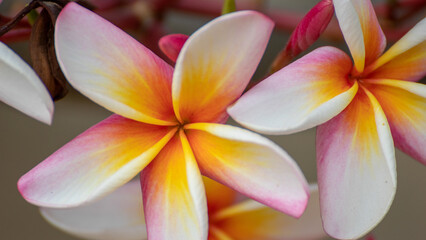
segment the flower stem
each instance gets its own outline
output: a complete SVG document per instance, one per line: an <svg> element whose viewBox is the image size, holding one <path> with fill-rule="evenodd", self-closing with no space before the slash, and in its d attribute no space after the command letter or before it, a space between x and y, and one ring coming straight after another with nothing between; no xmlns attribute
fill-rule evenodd
<svg viewBox="0 0 426 240"><path fill-rule="evenodd" d="M7 23L4 25L0 27L0 36L4 35L5 33L9 31L17 24L29 13L34 9L40 6L39 1L35 0L33 1L32 1L24 8L13 18Z"/></svg>

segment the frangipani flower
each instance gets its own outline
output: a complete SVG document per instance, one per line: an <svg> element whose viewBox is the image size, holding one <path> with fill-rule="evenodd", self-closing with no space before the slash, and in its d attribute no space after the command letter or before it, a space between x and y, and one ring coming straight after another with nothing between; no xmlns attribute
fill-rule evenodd
<svg viewBox="0 0 426 240"><path fill-rule="evenodd" d="M236 202L237 193L231 189L203 176L207 199L209 216L209 240L308 240L321 239L326 235L322 228L320 215L318 194L316 185L310 185L311 198L305 212L300 219L295 219L250 199ZM58 228L73 235L86 239L101 240L142 240L147 239L147 235L142 206L141 190L139 181L133 181L129 182L112 193L97 201L84 206L66 209L41 208L41 212L45 219Z"/></svg>
<svg viewBox="0 0 426 240"><path fill-rule="evenodd" d="M322 216L324 227L327 233L336 238L352 239L357 238L366 233L381 221L388 210L393 200L396 188L396 171L393 139L396 146L422 163L426 165L426 89L425 85L413 82L422 78L426 72L426 18L420 22L400 40L382 55L385 45L385 39L369 0L334 0L335 11L344 36L353 57L354 67L349 56L334 47L323 47L314 51L276 73L256 86L239 99L228 111L233 118L245 126L260 132L272 134L288 134L320 125L317 129L317 154L318 176Z"/></svg>
<svg viewBox="0 0 426 240"><path fill-rule="evenodd" d="M56 23L55 38L56 50L60 65L66 77L74 87L97 103L116 113L88 130L60 149L21 178L18 183L19 190L26 200L36 205L48 207L70 207L84 204L102 196L127 182L140 172L148 237L152 239L206 239L208 230L207 211L204 189L200 173L226 185L262 203L293 216L298 217L302 214L307 203L308 187L305 178L296 164L282 149L264 137L243 129L218 123L227 120L226 108L239 97L250 79L265 49L273 24L270 20L261 14L251 11L238 12L220 17L201 28L188 39L178 57L175 70L138 42L102 18L74 3L70 3L62 11Z"/></svg>
<svg viewBox="0 0 426 240"><path fill-rule="evenodd" d="M45 86L29 65L4 44L0 41L0 101L1 101L17 109L31 117L47 124L51 124L54 109L53 102Z"/></svg>

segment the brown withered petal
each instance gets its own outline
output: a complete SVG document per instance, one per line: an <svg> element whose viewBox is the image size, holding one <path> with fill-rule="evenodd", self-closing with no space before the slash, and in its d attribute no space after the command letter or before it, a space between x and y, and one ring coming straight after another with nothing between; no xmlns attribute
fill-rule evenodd
<svg viewBox="0 0 426 240"><path fill-rule="evenodd" d="M44 7L33 26L30 41L30 53L34 69L42 80L49 91L52 97L55 101L64 97L68 91L68 85L57 61L54 46L54 24L58 15L61 11L62 7L54 3L48 3L44 2L40 4Z"/></svg>

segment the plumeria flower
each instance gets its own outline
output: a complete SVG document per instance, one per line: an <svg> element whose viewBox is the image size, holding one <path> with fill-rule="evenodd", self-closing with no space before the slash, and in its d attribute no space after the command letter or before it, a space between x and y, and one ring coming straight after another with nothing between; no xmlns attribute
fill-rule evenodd
<svg viewBox="0 0 426 240"><path fill-rule="evenodd" d="M305 212L300 219L295 219L250 199L237 200L242 197L231 189L208 178L203 177L206 192L209 216L209 227L208 240L307 240L322 239L326 235L322 228L317 188L315 184L310 185L311 198ZM84 206L66 209L41 208L41 212L44 218L53 225L66 232L85 239L102 240L140 240L147 239L147 232L143 214L140 181L133 180L119 188L112 193L101 199Z"/></svg>
<svg viewBox="0 0 426 240"><path fill-rule="evenodd" d="M365 234L381 221L392 203L396 189L396 169L394 147L394 142L397 147L422 163L426 165L426 85L414 83L426 75L426 19L422 20L399 41L383 54L386 41L369 0L333 0L334 6L340 26L353 58L354 65L349 56L334 47L324 47L317 49L263 81L240 98L228 111L233 118L244 126L260 132L272 134L289 134L318 126L316 143L319 187L323 224L327 233L336 238L353 239Z"/></svg>
<svg viewBox="0 0 426 240"><path fill-rule="evenodd" d="M54 109L53 102L46 88L31 67L9 48L4 43L0 42L0 101L1 101L17 109L31 117L47 124L51 124Z"/></svg>
<svg viewBox="0 0 426 240"><path fill-rule="evenodd" d="M26 200L36 205L57 208L78 206L105 195L127 182L140 172L148 239L207 239L208 228L207 207L201 173L266 205L295 217L299 217L306 207L309 191L306 180L295 162L279 147L264 137L243 129L222 124L227 118L226 108L239 97L249 81L264 51L273 26L272 21L258 12L246 11L225 15L207 24L191 36L184 45L177 60L175 70L138 42L110 23L75 3L68 3L57 19L55 33L56 50L60 65L69 82L79 91L97 103L116 113L80 135L60 149L21 178L18 183L19 190Z"/></svg>

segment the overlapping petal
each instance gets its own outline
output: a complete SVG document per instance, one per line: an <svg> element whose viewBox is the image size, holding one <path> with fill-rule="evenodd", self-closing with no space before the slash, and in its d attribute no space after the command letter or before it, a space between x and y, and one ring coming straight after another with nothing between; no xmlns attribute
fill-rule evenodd
<svg viewBox="0 0 426 240"><path fill-rule="evenodd" d="M70 207L80 205L110 192L131 179L141 171L158 153L172 137L176 130L170 127L150 125L127 119L117 115L114 115L89 129L61 148L44 161L20 178L18 186L22 196L29 202L39 206L54 207Z"/></svg>
<svg viewBox="0 0 426 240"><path fill-rule="evenodd" d="M374 80L368 81L369 85L368 88L375 96L378 100L385 113L389 123L395 144L399 148L422 163L426 165L426 150L425 146L426 140L426 86L422 84L393 80Z"/></svg>
<svg viewBox="0 0 426 240"><path fill-rule="evenodd" d="M212 224L221 230L234 240L272 240L285 239L300 240L319 239L326 236L323 230L320 216L319 197L318 191L316 185L311 185L311 197L305 212L300 219L295 219L252 200L248 200L224 209L211 216Z"/></svg>
<svg viewBox="0 0 426 240"><path fill-rule="evenodd" d="M207 215L207 207L204 187L200 173L188 142L182 129L164 148L156 158L143 171L141 177L143 196L143 201L148 234L148 239L162 240L179 239L192 240L207 239L208 222Z"/></svg>
<svg viewBox="0 0 426 240"><path fill-rule="evenodd" d="M385 115L378 102L370 92L362 88L355 97L352 103L340 114L328 122L318 127L317 132L317 156L318 176L322 217L325 231L333 237L341 239L356 239L365 234L378 224L387 212L393 200L396 188L396 175L394 149L390 130Z"/></svg>
<svg viewBox="0 0 426 240"><path fill-rule="evenodd" d="M204 175L252 198L267 205L293 216L298 217L302 214L306 206L309 194L306 181L302 173L296 164L289 155L271 141L249 131L235 127L220 124L206 123L194 123L185 126L186 132L201 171Z"/></svg>
<svg viewBox="0 0 426 240"><path fill-rule="evenodd" d="M386 39L382 30L379 24L370 0L333 0L334 5L337 18L344 37L354 60L355 68L359 73L363 72L365 66L378 58L386 47Z"/></svg>
<svg viewBox="0 0 426 240"><path fill-rule="evenodd" d="M86 239L101 240L143 240L147 239L145 222L142 205L142 198L140 185L138 180L134 180L122 186L112 193L97 201L93 202L88 205L65 209L45 208L41 208L41 213L44 218L53 225L66 232L75 236Z"/></svg>
<svg viewBox="0 0 426 240"><path fill-rule="evenodd" d="M228 109L228 113L238 122L248 128L267 134L287 134L307 129L327 121L342 111L350 102L358 90L357 82L350 83L348 76L352 67L351 59L343 52L333 47L324 47L315 50L261 82L246 93L232 106Z"/></svg>
<svg viewBox="0 0 426 240"><path fill-rule="evenodd" d="M161 125L174 125L176 121L173 111L171 95L171 84L173 69L166 63L137 41L121 30L92 12L74 3L69 3L63 10L57 19L55 34L55 43L57 55L61 68L68 80L74 87L97 103L114 112L131 119L147 123Z"/></svg>
<svg viewBox="0 0 426 240"><path fill-rule="evenodd" d="M417 81L426 75L426 19L425 17L423 20L418 23L402 38L366 69L366 78L387 79L394 79L412 81Z"/></svg>
<svg viewBox="0 0 426 240"><path fill-rule="evenodd" d="M0 101L1 101L46 124L50 124L52 120L53 110L53 102L45 86L33 70L23 60L4 44L0 41L0 86Z"/></svg>
<svg viewBox="0 0 426 240"><path fill-rule="evenodd" d="M209 178L203 176L203 180L205 187L207 201L208 209L209 213L215 212L220 209L222 209L231 205L236 200L237 194L236 192L229 188Z"/></svg>
<svg viewBox="0 0 426 240"><path fill-rule="evenodd" d="M176 63L172 86L173 104L178 119L183 123L194 122L218 122L227 117L226 107L239 97L249 82L263 54L273 27L272 21L259 13L251 11L240 11L232 14L228 14L211 21L189 37L181 51Z"/></svg>

